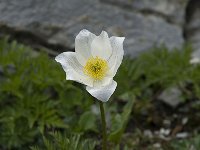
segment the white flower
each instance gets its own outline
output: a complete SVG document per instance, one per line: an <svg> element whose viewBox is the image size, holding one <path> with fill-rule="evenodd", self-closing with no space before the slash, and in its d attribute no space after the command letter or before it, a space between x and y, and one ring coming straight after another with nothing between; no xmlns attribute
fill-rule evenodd
<svg viewBox="0 0 200 150"><path fill-rule="evenodd" d="M113 79L122 61L124 53L123 46L124 37L116 37L114 36L109 38L107 32L103 31L101 33L99 36L97 36L87 30L83 29L76 37L75 42L75 52L64 52L58 55L55 60L61 64L63 68L66 73L66 80L73 80L86 85L86 90L93 96L99 100L104 102L108 101L111 96L116 89L117 83Z"/></svg>

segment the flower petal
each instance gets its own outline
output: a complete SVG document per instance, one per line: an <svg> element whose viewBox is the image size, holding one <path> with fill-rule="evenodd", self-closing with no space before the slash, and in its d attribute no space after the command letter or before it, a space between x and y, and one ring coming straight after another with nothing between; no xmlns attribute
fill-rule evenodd
<svg viewBox="0 0 200 150"><path fill-rule="evenodd" d="M91 87L87 86L86 89L92 96L103 102L107 102L115 90L117 86L117 83L113 80L109 85L100 87Z"/></svg>
<svg viewBox="0 0 200 150"><path fill-rule="evenodd" d="M110 74L112 74L112 76L116 76L115 75L118 69L121 64L123 58L124 52L123 47L123 43L125 38L123 37L116 37L114 36L110 38L111 45L112 49L112 54L108 61L108 63L110 67L109 75Z"/></svg>
<svg viewBox="0 0 200 150"><path fill-rule="evenodd" d="M96 57L97 56L101 58L106 60L111 56L112 50L109 38L107 32L103 31L102 31L100 35L95 37L91 44L91 52L93 57Z"/></svg>
<svg viewBox="0 0 200 150"><path fill-rule="evenodd" d="M91 44L93 40L93 39L97 36L85 29L83 29L83 31L82 29L76 37L75 40L75 47L76 57L79 62L82 66L84 66L88 58L91 57Z"/></svg>
<svg viewBox="0 0 200 150"><path fill-rule="evenodd" d="M104 78L100 80L94 81L93 87L100 87L109 85L113 79L112 77L106 76L108 77L104 77Z"/></svg>
<svg viewBox="0 0 200 150"><path fill-rule="evenodd" d="M74 52L64 52L60 54L54 59L58 62L61 63L61 64L63 68L66 73L66 79L69 80L73 80L78 82L89 86L93 86L93 80L92 80L83 73L83 68L77 60L75 55L77 54Z"/></svg>

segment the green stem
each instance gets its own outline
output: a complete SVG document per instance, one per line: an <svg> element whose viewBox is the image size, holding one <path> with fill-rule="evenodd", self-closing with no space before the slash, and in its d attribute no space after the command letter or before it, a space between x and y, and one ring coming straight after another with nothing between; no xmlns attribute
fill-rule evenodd
<svg viewBox="0 0 200 150"><path fill-rule="evenodd" d="M102 148L103 150L107 150L107 139L106 126L105 113L104 109L103 102L99 101L99 104L101 113L102 127L103 132L102 133L103 137Z"/></svg>

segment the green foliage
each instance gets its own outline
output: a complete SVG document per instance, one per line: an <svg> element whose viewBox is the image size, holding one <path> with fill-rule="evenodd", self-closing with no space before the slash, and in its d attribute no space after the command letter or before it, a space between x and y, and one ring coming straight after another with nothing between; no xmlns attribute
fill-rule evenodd
<svg viewBox="0 0 200 150"><path fill-rule="evenodd" d="M21 149L19 150L27 149L31 143L40 144L42 139L42 135L51 130L57 130L59 129L68 130L68 128L76 130L79 128L77 118L84 118L84 114L82 115L79 113L90 111L90 107L93 101L87 100L88 95L82 90L69 81L65 81L65 75L60 66L46 55L37 53L26 47L15 42L9 43L8 43L6 39L0 41L0 67L2 72L0 74L0 146L4 149ZM91 125L81 126L81 131L84 131L93 128L96 119L93 119Z"/></svg>
<svg viewBox="0 0 200 150"><path fill-rule="evenodd" d="M120 96L126 92L129 93L133 93L137 97L141 99L140 102L143 106L145 104L144 100L149 102L157 95L166 89L173 87L177 87L181 90L183 94L182 96L184 100L192 99L195 97L200 99L200 69L199 65L192 65L189 63L191 56L191 46L186 46L181 50L174 50L169 52L165 47L155 48L141 55L136 59L132 60L128 59L124 60L124 61L117 75L116 80L118 81L118 85L120 85L117 90L116 94L120 94L116 96ZM122 80L126 77L127 80Z"/></svg>
<svg viewBox="0 0 200 150"><path fill-rule="evenodd" d="M170 144L171 148L171 149L176 150L191 150L189 149L194 150L199 150L200 146L200 135L196 135L196 136L190 139L186 139L178 141L172 142L171 146Z"/></svg>
<svg viewBox="0 0 200 150"><path fill-rule="evenodd" d="M32 150L38 150L42 149L51 150L61 150L67 147L71 148L70 150L94 149L94 144L86 139L91 136L95 140L99 139L100 135L100 113L97 111L98 107L93 99L86 91L83 85L65 80L65 74L60 65L43 53L36 52L29 48L15 42L9 43L6 39L0 40L0 149L5 150L27 150L33 145ZM121 141L125 146L127 141L122 141L124 133L131 118L136 116L132 116L132 112L139 112L147 107L151 105L150 101L156 98L157 93L174 86L178 87L183 92L184 100L196 98L200 98L200 65L193 66L189 64L191 48L186 46L183 50L175 50L170 52L164 47L154 49L133 60L125 58L115 78L118 84L117 88L111 99L106 105L106 113L110 114L111 124L109 135L109 140L118 146L109 147L112 149L121 149ZM81 139L80 136L68 136L75 133L82 133L85 140ZM132 147L124 146L124 149L133 149ZM53 134L48 134L53 131L60 131ZM71 132L68 135L62 134L66 132Z"/></svg>
<svg viewBox="0 0 200 150"><path fill-rule="evenodd" d="M78 123L79 124L79 128L81 131L90 130L97 131L97 128L95 123L96 119L96 118L95 114L94 114L89 111L87 111L82 114Z"/></svg>
<svg viewBox="0 0 200 150"><path fill-rule="evenodd" d="M142 68L143 73L146 77L147 82L143 83L147 86L151 84L159 84L165 86L176 84L185 80L187 80L188 76L188 72L191 65L189 64L190 56L190 49L191 48L187 47L186 48L180 51L179 50L175 50L169 53L169 51L165 48L160 49L162 50L156 49L154 49L151 53L145 54L142 55L139 60L140 62L139 68ZM141 58L144 61L140 61Z"/></svg>
<svg viewBox="0 0 200 150"><path fill-rule="evenodd" d="M43 148L33 147L31 147L31 150L94 150L95 146L95 142L91 140L87 139L88 140L82 140L80 135L76 135L68 137L65 133L65 135L63 135L58 132L54 132L56 133L51 133L50 137L44 137L43 139L45 144Z"/></svg>
<svg viewBox="0 0 200 150"><path fill-rule="evenodd" d="M122 113L120 114L116 114L113 119L112 124L113 124L112 129L112 131L109 136L109 140L117 144L120 144L120 141L123 134L126 128L128 122L131 115L132 109L134 102L134 97L133 99L130 95L129 99L130 99L124 107Z"/></svg>
<svg viewBox="0 0 200 150"><path fill-rule="evenodd" d="M127 59L125 60L120 68L120 72L118 73L117 78L119 81L123 81L123 85L121 88L125 88L126 90L130 90L130 89L134 90L135 93L139 95L144 90L145 90L151 86L155 87L154 88L158 87L160 88L164 88L187 81L192 70L192 66L189 64L191 49L188 45L185 49L181 50L174 50L170 52L164 47L158 48L153 49L143 54L138 58L134 60ZM125 81L121 79L121 78L125 77L130 80ZM121 89L120 89L120 91L125 91Z"/></svg>

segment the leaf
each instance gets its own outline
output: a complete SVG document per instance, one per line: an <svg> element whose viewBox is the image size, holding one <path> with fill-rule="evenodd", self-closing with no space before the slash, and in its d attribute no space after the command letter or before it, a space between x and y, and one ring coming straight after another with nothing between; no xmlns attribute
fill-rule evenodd
<svg viewBox="0 0 200 150"><path fill-rule="evenodd" d="M69 135L65 134L67 133L61 134L61 132L52 132L51 134L50 132L50 137L48 136L43 137L44 144L45 148L45 150L94 150L94 148L96 144L93 140L89 139L82 139L80 134L73 135L67 134ZM40 148L42 149L44 150L44 148ZM36 148L39 149L39 147ZM33 150L35 150L34 148Z"/></svg>
<svg viewBox="0 0 200 150"><path fill-rule="evenodd" d="M121 115L119 114L116 115L113 124L117 125L114 130L114 131L111 132L109 136L109 140L118 144L119 143L120 143L121 138L124 132L126 127L129 120L130 114L131 116L132 109L134 102L134 98L130 98L129 96L129 100L125 106L124 105L123 111Z"/></svg>
<svg viewBox="0 0 200 150"><path fill-rule="evenodd" d="M30 147L31 150L42 150L40 149L36 146Z"/></svg>
<svg viewBox="0 0 200 150"><path fill-rule="evenodd" d="M81 116L78 125L79 123L79 129L82 131L92 130L97 132L96 119L95 113L94 115L91 111L86 111L88 112L84 112Z"/></svg>

